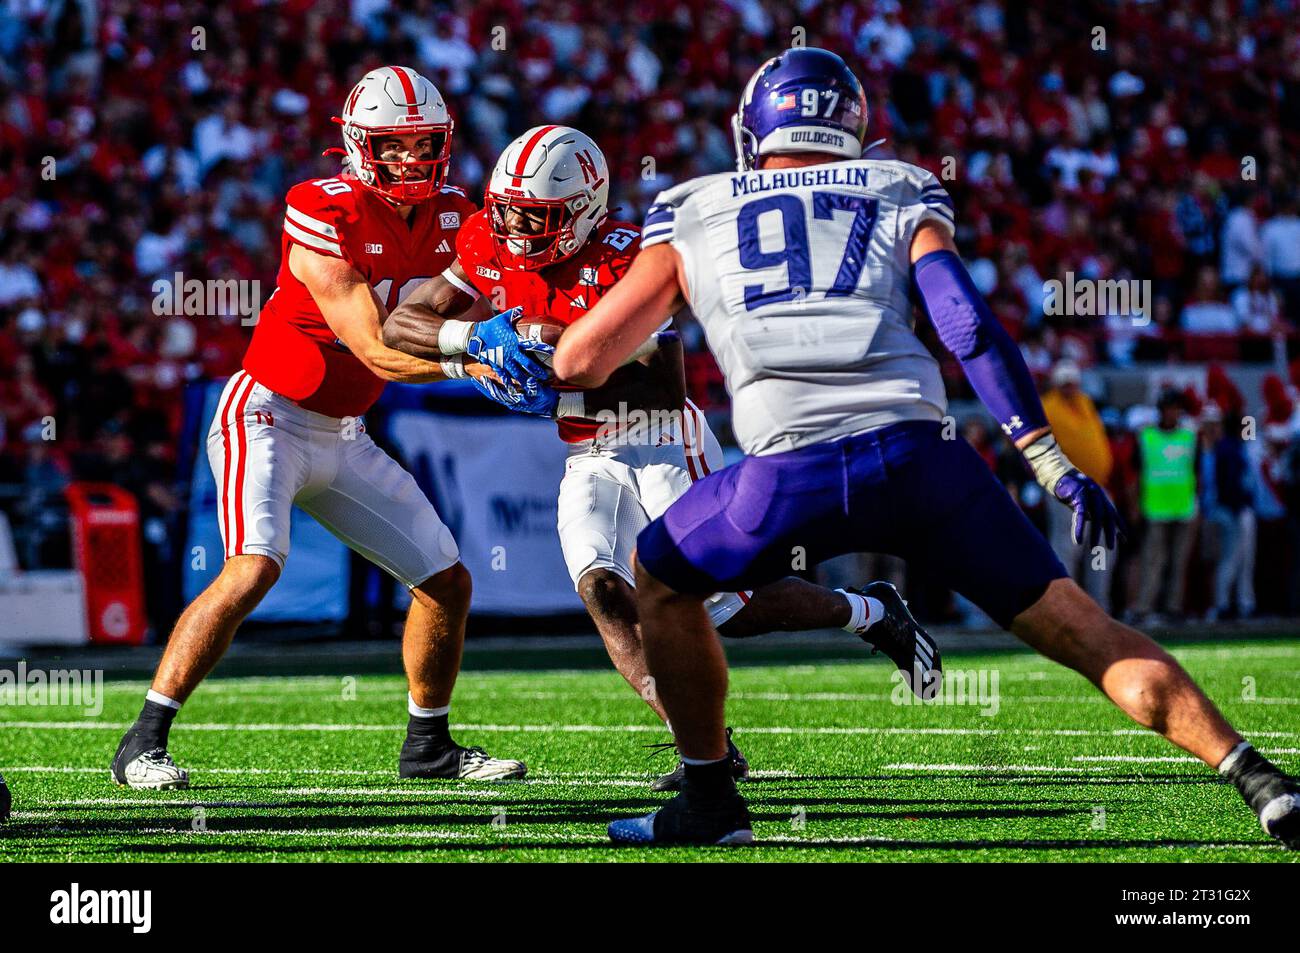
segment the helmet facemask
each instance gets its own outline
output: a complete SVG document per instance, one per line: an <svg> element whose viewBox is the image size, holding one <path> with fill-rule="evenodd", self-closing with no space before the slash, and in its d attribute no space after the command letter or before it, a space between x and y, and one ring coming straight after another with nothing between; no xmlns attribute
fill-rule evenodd
<svg viewBox="0 0 1300 953"><path fill-rule="evenodd" d="M566 199L546 200L499 194L488 189L485 196L490 226L499 261L506 270L532 271L541 269L570 257L580 247L575 228L581 215L590 205L590 197L581 193ZM527 230L511 229L512 219L517 224L521 218L527 223Z"/></svg>
<svg viewBox="0 0 1300 953"><path fill-rule="evenodd" d="M450 121L445 124L408 126L368 127L344 123L345 145L357 176L367 188L400 205L412 205L428 201L446 182L450 157L450 146L454 124ZM386 160L376 153L377 145L386 138L411 135L428 136L430 140L429 158L410 158L403 160Z"/></svg>

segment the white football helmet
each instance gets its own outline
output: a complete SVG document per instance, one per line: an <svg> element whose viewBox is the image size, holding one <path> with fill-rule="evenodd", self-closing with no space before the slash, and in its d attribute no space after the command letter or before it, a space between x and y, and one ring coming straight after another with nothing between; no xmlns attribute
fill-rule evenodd
<svg viewBox="0 0 1300 953"><path fill-rule="evenodd" d="M569 126L548 125L532 128L512 142L500 156L489 179L484 200L501 265L511 270L537 270L570 257L581 247L608 215L609 171L603 152L589 136Z"/></svg>
<svg viewBox="0 0 1300 953"><path fill-rule="evenodd" d="M423 202L436 193L446 181L450 154L450 144L454 126L440 92L433 83L408 67L386 66L367 73L350 91L341 117L333 117L343 128L344 150L352 170L365 187L398 204L408 205ZM431 138L431 160L382 161L375 151L375 144L382 136L426 134Z"/></svg>

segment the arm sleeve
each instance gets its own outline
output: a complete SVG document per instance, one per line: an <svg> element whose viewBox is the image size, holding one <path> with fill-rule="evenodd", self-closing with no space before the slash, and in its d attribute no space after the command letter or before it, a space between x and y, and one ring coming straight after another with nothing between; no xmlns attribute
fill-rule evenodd
<svg viewBox="0 0 1300 953"><path fill-rule="evenodd" d="M1017 346L992 314L957 255L946 249L925 254L912 266L913 281L919 297L942 342L958 359L975 392L1013 441L1027 433L1049 425L1031 375Z"/></svg>

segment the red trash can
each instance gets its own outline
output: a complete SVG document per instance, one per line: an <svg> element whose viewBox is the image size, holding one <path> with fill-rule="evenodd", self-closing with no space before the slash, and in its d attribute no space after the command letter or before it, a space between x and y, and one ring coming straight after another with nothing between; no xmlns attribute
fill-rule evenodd
<svg viewBox="0 0 1300 953"><path fill-rule="evenodd" d="M91 641L96 643L143 644L147 630L143 580L143 555L138 504L131 493L112 484L73 482L67 490L71 519L74 564L84 579L88 630Z"/></svg>

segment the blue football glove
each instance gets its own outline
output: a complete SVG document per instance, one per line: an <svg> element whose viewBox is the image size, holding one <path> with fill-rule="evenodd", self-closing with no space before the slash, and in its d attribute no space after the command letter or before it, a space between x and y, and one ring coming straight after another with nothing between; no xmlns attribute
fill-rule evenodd
<svg viewBox="0 0 1300 953"><path fill-rule="evenodd" d="M510 409L514 409L519 400L519 395L517 390L490 378L470 376L469 380L473 386L489 399Z"/></svg>
<svg viewBox="0 0 1300 953"><path fill-rule="evenodd" d="M518 307L497 315L487 321L477 322L473 325L466 349L467 354L497 373L504 380L523 382L529 378L544 380L549 376L545 367L527 353L514 328L512 322L522 314L522 308Z"/></svg>
<svg viewBox="0 0 1300 953"><path fill-rule="evenodd" d="M559 393L552 387L547 384L539 382L535 382L535 387L522 393L518 401L512 408L523 413L552 418L556 416L559 400Z"/></svg>
<svg viewBox="0 0 1300 953"><path fill-rule="evenodd" d="M1081 545L1087 532L1089 548L1095 547L1103 538L1107 549L1114 549L1118 537L1124 536L1122 519L1102 487L1071 464L1059 448L1054 437L1049 433L1024 448L1023 452L1041 486L1058 500L1073 509L1072 540Z"/></svg>
<svg viewBox="0 0 1300 953"><path fill-rule="evenodd" d="M503 385L489 378L474 377L472 381L473 385L489 399L509 409L517 412L547 417L555 417L559 401L559 393L545 383L534 378L528 378L522 386L513 381Z"/></svg>

